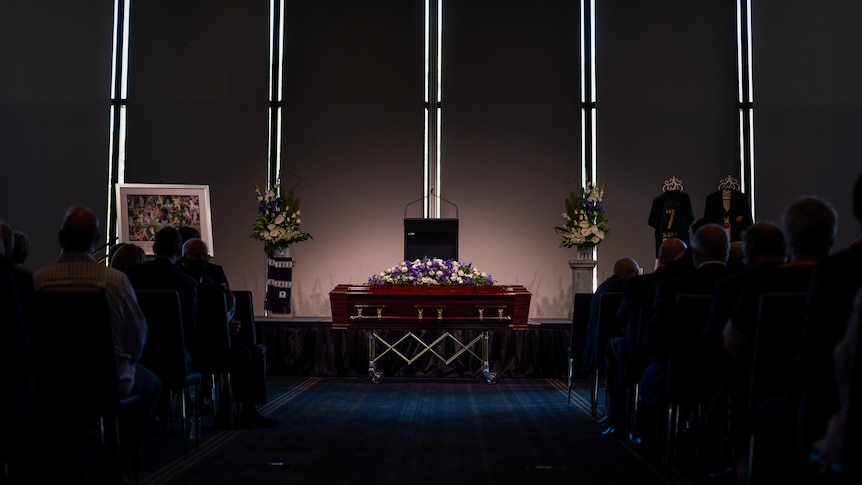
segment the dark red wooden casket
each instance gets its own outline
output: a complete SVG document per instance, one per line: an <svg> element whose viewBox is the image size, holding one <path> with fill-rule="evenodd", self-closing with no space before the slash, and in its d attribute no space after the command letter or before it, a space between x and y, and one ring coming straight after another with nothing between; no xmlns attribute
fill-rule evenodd
<svg viewBox="0 0 862 485"><path fill-rule="evenodd" d="M420 327L433 328L437 326L444 328L500 328L514 330L526 330L531 294L521 285L448 286L444 285L357 285L339 284L330 293L333 329L362 328L415 328Z"/></svg>

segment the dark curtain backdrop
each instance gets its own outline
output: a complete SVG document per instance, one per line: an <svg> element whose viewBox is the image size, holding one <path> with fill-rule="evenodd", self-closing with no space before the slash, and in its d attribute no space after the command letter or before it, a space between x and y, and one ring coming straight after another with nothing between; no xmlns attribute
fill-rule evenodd
<svg viewBox="0 0 862 485"><path fill-rule="evenodd" d="M250 238L252 220L257 210L255 183L265 185L267 156L269 65L269 2L265 0L244 2L199 0L181 2L163 0L131 2L131 21L126 182L210 185L214 262L222 264L233 287L246 290L243 280L246 272L263 272L265 267L262 246Z"/></svg>
<svg viewBox="0 0 862 485"><path fill-rule="evenodd" d="M64 211L71 205L85 205L104 217L107 209L110 98L112 1L70 2L62 0L4 0L0 5L0 179L0 219L29 236L31 241L30 266L38 267L53 261L59 251L58 230Z"/></svg>
<svg viewBox="0 0 862 485"><path fill-rule="evenodd" d="M266 357L269 376L319 376L323 377L368 375L369 361L369 335L365 330L334 330L327 324L306 323L297 324L268 321L256 323L256 333L260 342L266 346ZM482 340L470 345L482 332L452 329L446 337L443 330L426 329L413 332L416 337L407 336L404 330L384 330L376 332L384 342L376 344L375 357L376 369L384 372L384 378L409 376L420 377L481 377L482 359ZM570 331L570 324L537 326L524 331L489 330L488 353L489 369L500 377L529 377L566 378L568 371L567 362ZM574 370L579 376L583 375L578 366ZM462 351L466 347L476 355ZM578 362L580 352L576 352Z"/></svg>
<svg viewBox="0 0 862 485"><path fill-rule="evenodd" d="M833 250L845 249L853 239L862 236L859 221L851 214L853 181L861 174L862 131L862 61L858 50L862 45L862 33L856 20L862 17L862 3L851 0L830 0L823 2L792 0L785 2L753 2L754 40L754 79L756 158L756 218L778 221L785 207L800 196L816 194L828 199L839 212L839 234Z"/></svg>
<svg viewBox="0 0 862 485"><path fill-rule="evenodd" d="M302 202L302 224L315 238L292 247L295 312L311 316L330 316L328 292L339 283L357 283L398 263L403 253L403 206L423 195L423 1L290 0L286 2L283 156L287 185L294 185ZM441 194L460 207L462 255L505 283L525 285L532 293L531 318L556 318L571 315L571 250L560 249L552 227L560 223L564 197L579 185L578 38L577 1L444 2L442 155ZM233 287L254 291L256 308L262 312L265 271L263 245L249 237L256 206L254 185L265 182L268 138L269 1L132 1L126 181L211 185L215 260L223 265ZM633 255L649 271L653 257L653 232L646 222L650 202L670 175L682 178L698 215L721 178L737 173L735 18L732 3L674 0L666 2L597 1L598 180L605 183L605 202L613 229L599 250L598 280L607 277L616 258ZM41 267L57 255L57 226L66 207L82 202L107 215L112 9L111 1L8 0L0 3L0 218L31 236L30 266ZM839 209L838 250L861 234L850 208L850 188L859 171L860 86L858 3L850 0L754 2L755 204L757 219L777 219L788 202L809 192L824 195Z"/></svg>
<svg viewBox="0 0 862 485"><path fill-rule="evenodd" d="M577 1L553 0L526 3L512 0L489 2L444 1L442 50L443 68L442 80L441 177L440 194L460 207L460 258L489 273L503 284L520 284L542 295L534 298L532 316L556 316L549 308L571 308L573 301L567 259L574 259L573 250L559 249L559 237L552 228L563 223L564 199L582 184L580 177L579 32Z"/></svg>
<svg viewBox="0 0 862 485"><path fill-rule="evenodd" d="M299 314L329 314L329 292L339 283L359 283L403 260L403 222L405 205L423 196L424 63L423 58L424 4L423 0L355 2L351 1L286 1L284 150L285 168L297 175L296 193L302 200L302 225L315 238L290 248L295 261L293 300Z"/></svg>
<svg viewBox="0 0 862 485"><path fill-rule="evenodd" d="M666 2L597 2L597 123L598 181L605 185L605 206L611 219L612 232L599 250L602 259L609 253L612 261L625 256L632 256L649 272L654 267L655 253L654 229L647 224L652 199L661 194L664 181L674 176L682 180L690 196L695 217L703 217L705 197L717 189L720 180L730 174L741 180L738 159L737 100L736 83L735 6L734 2L694 2L675 0Z"/></svg>

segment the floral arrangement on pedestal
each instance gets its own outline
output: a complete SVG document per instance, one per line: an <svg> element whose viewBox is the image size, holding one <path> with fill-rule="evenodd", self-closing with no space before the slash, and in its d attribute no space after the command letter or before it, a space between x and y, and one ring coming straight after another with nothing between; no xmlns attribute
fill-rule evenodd
<svg viewBox="0 0 862 485"><path fill-rule="evenodd" d="M279 180L268 189L262 192L260 186L256 186L258 205L258 213L254 220L252 238L263 242L266 253L286 248L291 244L314 238L300 228L300 199L295 197L293 188L284 193Z"/></svg>
<svg viewBox="0 0 862 485"><path fill-rule="evenodd" d="M562 214L564 220L564 224L553 229L562 236L560 247L570 248L577 247L579 251L590 252L602 241L610 230L609 220L602 205L603 188L595 186L591 182L576 192L572 192L565 201L566 212Z"/></svg>
<svg viewBox="0 0 862 485"><path fill-rule="evenodd" d="M491 276L472 267L472 263L465 264L449 259L445 260L438 258L425 258L411 261L406 260L397 265L369 278L368 285L461 285L472 286L493 285L494 281Z"/></svg>

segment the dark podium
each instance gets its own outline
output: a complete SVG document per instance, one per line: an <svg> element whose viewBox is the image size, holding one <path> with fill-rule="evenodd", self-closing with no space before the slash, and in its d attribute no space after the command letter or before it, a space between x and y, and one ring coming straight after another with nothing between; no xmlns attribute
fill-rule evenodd
<svg viewBox="0 0 862 485"><path fill-rule="evenodd" d="M526 331L531 294L521 285L454 286L420 285L352 285L340 284L330 292L333 329L360 329L368 332L369 350L369 376L375 384L383 381L383 372L376 369L376 359L391 352L410 364L426 352L448 363L465 352L482 361L482 374L488 384L495 384L498 379L497 374L491 371L488 359L489 330L503 330ZM449 338L458 345L458 350L451 356L443 356L435 350L436 345ZM397 346L408 338L419 342L421 350L412 356L404 355ZM418 330L439 329L443 334L428 343L421 340ZM403 335L391 343L384 340L377 330L404 330ZM456 330L474 331L478 334L472 341L463 342L450 332ZM478 342L482 343L480 354L472 349ZM385 349L378 354L378 343Z"/></svg>

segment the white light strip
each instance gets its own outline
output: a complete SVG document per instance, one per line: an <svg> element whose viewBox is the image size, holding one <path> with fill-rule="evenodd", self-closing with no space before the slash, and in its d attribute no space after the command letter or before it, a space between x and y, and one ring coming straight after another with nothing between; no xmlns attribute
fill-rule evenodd
<svg viewBox="0 0 862 485"><path fill-rule="evenodd" d="M124 2L123 27L123 47L121 55L122 68L121 79L121 99L128 99L128 54L130 34L130 5L132 0L127 0Z"/></svg>
<svg viewBox="0 0 862 485"><path fill-rule="evenodd" d="M436 143L435 158L434 162L436 167L434 171L435 175L435 193L439 196L432 199L435 205L433 213L438 218L441 214L441 197L442 193L441 186L441 140L442 118L442 36L443 0L437 0L437 30L436 65L437 73L435 77L436 81L436 101L435 105L436 113L436 130L435 137Z"/></svg>
<svg viewBox="0 0 862 485"><path fill-rule="evenodd" d="M431 119L431 111L430 86L429 82L431 69L430 64L430 0L425 0L424 5L424 78L424 86L423 95L425 104L424 123L424 136L423 147L424 151L423 178L423 194L429 194L431 185L428 175L431 165L430 141ZM423 203L423 216L427 216L429 209L428 204L430 199L425 197Z"/></svg>
<svg viewBox="0 0 862 485"><path fill-rule="evenodd" d="M596 95L596 76L595 78L596 67L595 26L596 26L595 19L595 0L591 0L590 17L590 55L589 60L591 68L590 70L591 76L591 101L595 102L597 98Z"/></svg>

